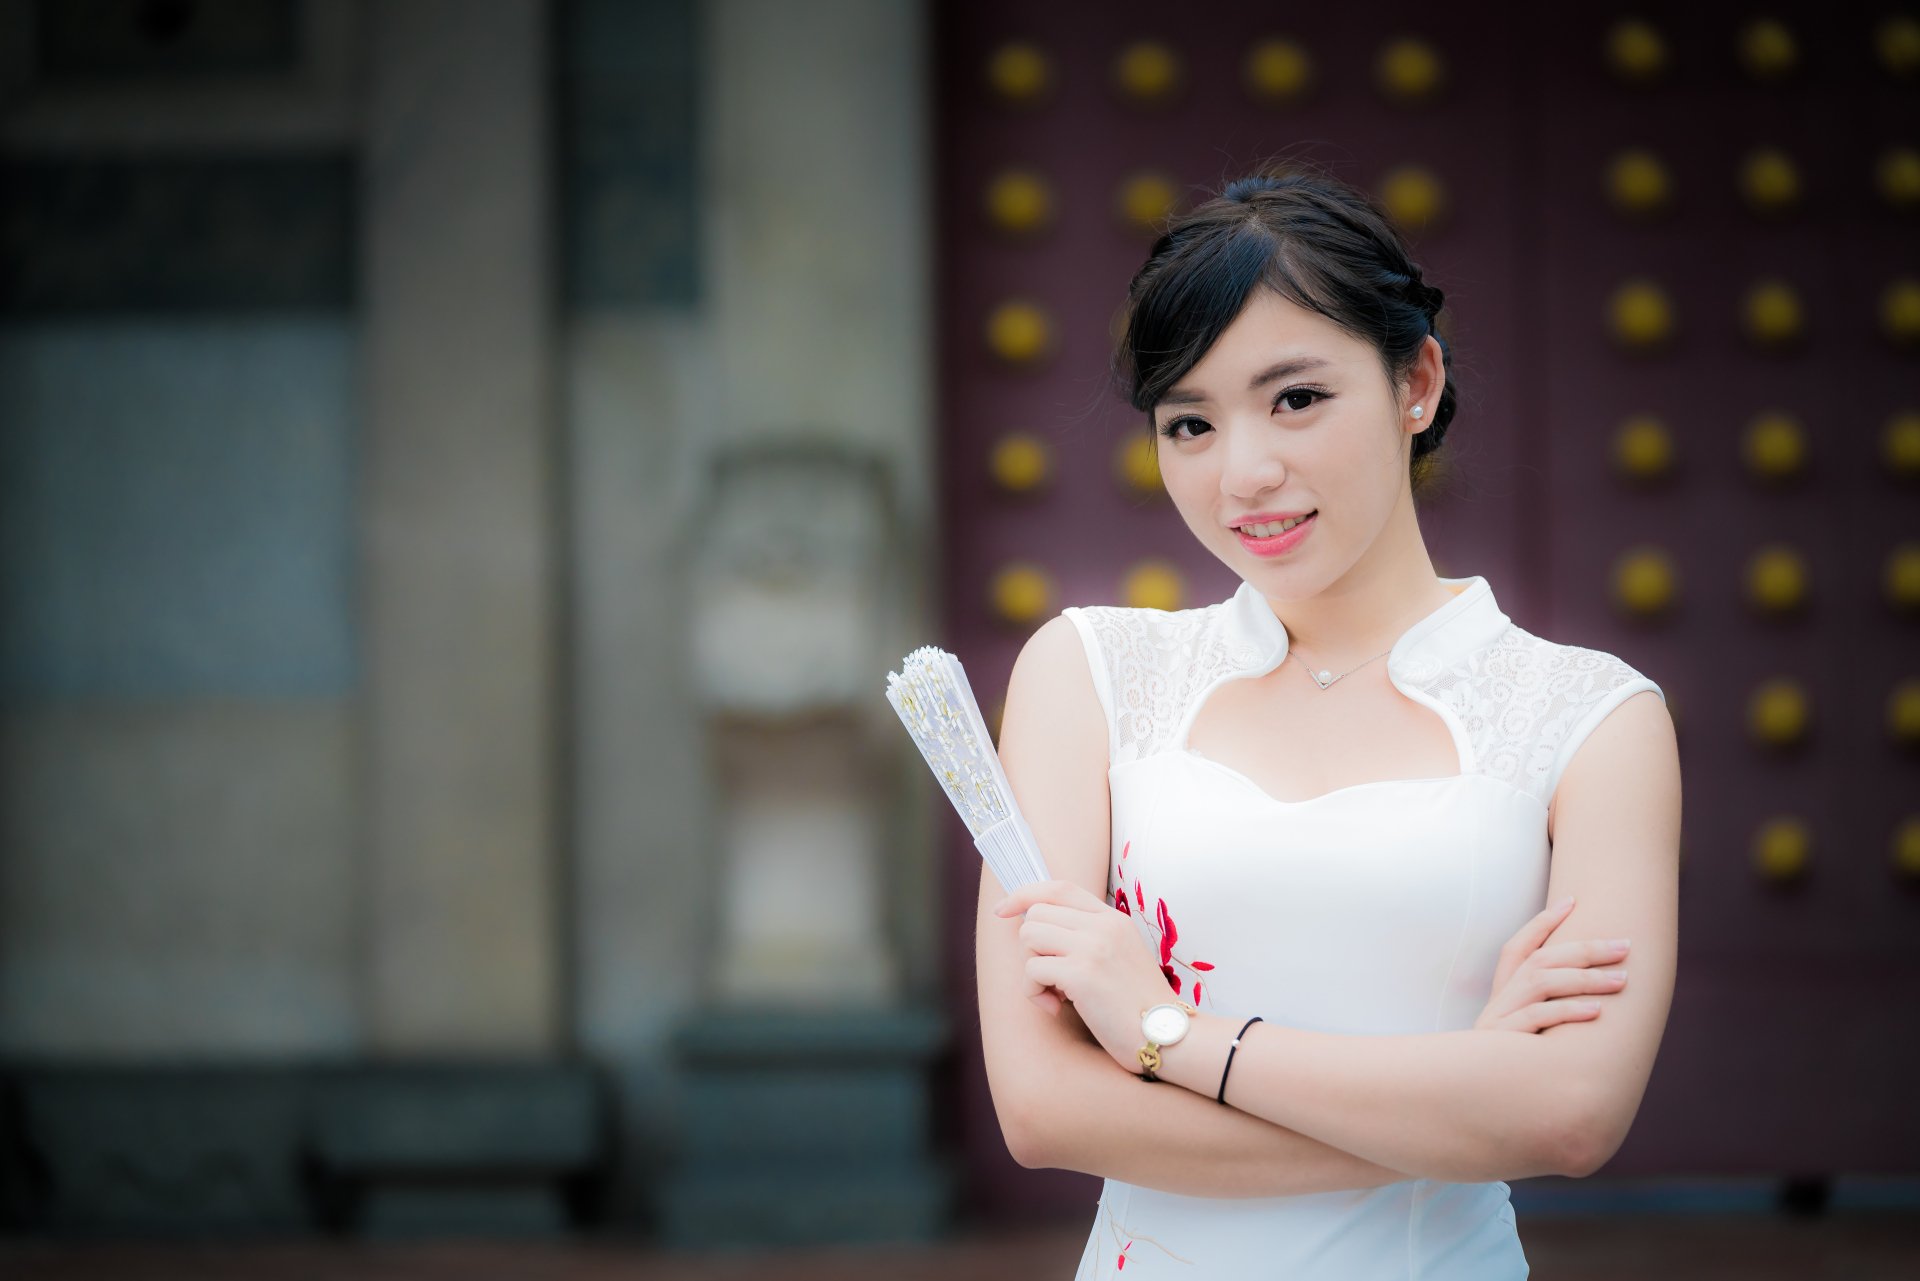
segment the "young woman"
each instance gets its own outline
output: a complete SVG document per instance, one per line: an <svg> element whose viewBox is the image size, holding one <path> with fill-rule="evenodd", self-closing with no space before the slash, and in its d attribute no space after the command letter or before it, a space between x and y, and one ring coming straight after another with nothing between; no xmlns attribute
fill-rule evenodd
<svg viewBox="0 0 1920 1281"><path fill-rule="evenodd" d="M1129 323L1115 362L1132 405L1148 417L1167 491L1191 533L1243 581L1227 600L1187 610L1070 607L1035 631L1013 667L998 744L1011 783L1056 879L1008 895L983 871L977 928L978 996L989 1085L1008 1146L1022 1166L1071 1168L1105 1178L1078 1277L1503 1281L1528 1275L1505 1179L1592 1173L1619 1147L1640 1102L1665 1024L1675 974L1680 783L1673 728L1658 686L1611 654L1536 637L1508 618L1485 577L1437 578L1412 499L1457 403L1434 320L1442 302L1378 207L1331 177L1285 169L1238 180L1170 227L1131 284Z"/></svg>

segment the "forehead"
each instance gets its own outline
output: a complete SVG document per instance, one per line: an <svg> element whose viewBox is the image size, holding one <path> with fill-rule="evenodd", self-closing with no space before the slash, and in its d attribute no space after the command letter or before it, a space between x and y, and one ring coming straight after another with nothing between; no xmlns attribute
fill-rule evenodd
<svg viewBox="0 0 1920 1281"><path fill-rule="evenodd" d="M1160 404L1183 404L1250 393L1279 378L1300 375L1317 376L1333 373L1367 356L1367 347L1326 318L1264 287L1256 289L1241 312L1200 359L1161 399Z"/></svg>
<svg viewBox="0 0 1920 1281"><path fill-rule="evenodd" d="M1257 349L1262 356L1278 344L1297 345L1333 360L1346 359L1359 344L1330 319L1263 286L1253 290L1239 315L1227 327L1195 368L1196 370L1216 356L1248 355Z"/></svg>

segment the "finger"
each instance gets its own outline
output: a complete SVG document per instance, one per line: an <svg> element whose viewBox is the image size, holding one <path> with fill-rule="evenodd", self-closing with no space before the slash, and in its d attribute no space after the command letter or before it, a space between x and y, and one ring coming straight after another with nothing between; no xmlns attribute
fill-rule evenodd
<svg viewBox="0 0 1920 1281"><path fill-rule="evenodd" d="M1550 967L1544 963L1551 949L1543 949L1525 962L1525 971L1504 983L1481 1016L1492 1026L1512 1026L1507 1021L1538 1004L1556 999L1617 994L1625 988L1625 972L1582 967Z"/></svg>
<svg viewBox="0 0 1920 1281"><path fill-rule="evenodd" d="M1074 946L1077 936L1077 932L1065 926L1044 921L1038 921L1029 916L1019 930L1019 938L1022 944L1037 955L1063 955Z"/></svg>
<svg viewBox="0 0 1920 1281"><path fill-rule="evenodd" d="M1507 1013L1485 1016L1487 1021L1476 1023L1476 1029L1507 1030L1532 1033L1561 1022L1583 1021L1599 1016L1599 1003L1591 998L1583 999L1560 998L1526 1003Z"/></svg>
<svg viewBox="0 0 1920 1281"><path fill-rule="evenodd" d="M1074 914L1072 909L1064 907L1052 902L1043 901L1033 904L1026 909L1023 914L1026 921L1044 921L1056 923L1072 918Z"/></svg>
<svg viewBox="0 0 1920 1281"><path fill-rule="evenodd" d="M1044 905L1064 911L1094 912L1105 909L1116 910L1075 882L1056 880L1039 883L1022 888L996 906L996 914L1008 917L1023 913L1031 914L1033 908Z"/></svg>
<svg viewBox="0 0 1920 1281"><path fill-rule="evenodd" d="M1582 969L1555 969L1535 968L1505 989L1498 1004L1512 1004L1516 1012L1558 999L1567 999L1616 993L1624 984L1603 978L1606 972Z"/></svg>
<svg viewBox="0 0 1920 1281"><path fill-rule="evenodd" d="M1539 970L1534 977L1533 995L1558 997L1594 993L1616 992L1625 986L1625 971L1587 968L1555 968Z"/></svg>
<svg viewBox="0 0 1920 1281"><path fill-rule="evenodd" d="M1510 1017L1520 1030L1537 1031L1563 1022L1591 1020L1599 1016L1601 1008L1598 1002L1589 1000L1554 999L1525 1006Z"/></svg>
<svg viewBox="0 0 1920 1281"><path fill-rule="evenodd" d="M1034 982L1059 989L1064 994L1067 990L1067 960L1061 956L1033 954L1026 959L1024 966L1027 977Z"/></svg>
<svg viewBox="0 0 1920 1281"><path fill-rule="evenodd" d="M1519 964L1543 945L1574 905L1574 896L1568 896L1545 908L1527 921L1508 941L1502 949L1493 987L1496 991L1503 987Z"/></svg>
<svg viewBox="0 0 1920 1281"><path fill-rule="evenodd" d="M1050 895L1050 887L1061 882L1034 882L1029 885L1023 885L993 905L993 915L998 916L1016 916Z"/></svg>
<svg viewBox="0 0 1920 1281"><path fill-rule="evenodd" d="M1108 903L1077 882L1061 879L1051 883L1058 888L1047 897L1049 903L1062 909L1085 911L1098 911L1111 907Z"/></svg>
<svg viewBox="0 0 1920 1281"><path fill-rule="evenodd" d="M1041 921L1076 928L1085 928L1088 924L1088 912L1075 905L1050 902L1040 902L1029 907L1024 914L1026 921ZM1122 915L1116 911L1112 914L1116 916Z"/></svg>
<svg viewBox="0 0 1920 1281"><path fill-rule="evenodd" d="M1058 1014L1065 1004L1061 994L1056 989L1037 983L1028 983L1028 990L1025 994L1026 998L1050 1014Z"/></svg>
<svg viewBox="0 0 1920 1281"><path fill-rule="evenodd" d="M998 916L1011 916L1023 912L1036 903L1043 902L1059 903L1066 898L1071 890L1080 888L1074 883L1058 879L1051 879L1028 884L1017 889L1004 898L994 909Z"/></svg>
<svg viewBox="0 0 1920 1281"><path fill-rule="evenodd" d="M1536 965L1584 966L1624 963L1631 948L1617 947L1611 939L1571 939L1557 942L1542 948L1535 958Z"/></svg>

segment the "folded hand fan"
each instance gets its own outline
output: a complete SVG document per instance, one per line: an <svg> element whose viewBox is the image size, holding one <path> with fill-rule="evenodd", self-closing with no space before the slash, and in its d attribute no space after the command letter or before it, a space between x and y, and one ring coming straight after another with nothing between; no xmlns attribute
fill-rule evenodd
<svg viewBox="0 0 1920 1281"><path fill-rule="evenodd" d="M932 646L922 646L905 657L902 672L888 674L886 695L973 837L977 849L1007 892L1050 877L1031 831L1019 809L960 662L954 655Z"/></svg>

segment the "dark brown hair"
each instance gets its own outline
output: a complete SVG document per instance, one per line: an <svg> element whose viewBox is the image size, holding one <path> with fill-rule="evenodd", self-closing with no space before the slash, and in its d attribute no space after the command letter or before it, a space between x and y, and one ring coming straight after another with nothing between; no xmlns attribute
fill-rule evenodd
<svg viewBox="0 0 1920 1281"><path fill-rule="evenodd" d="M1255 287L1263 285L1374 347L1389 383L1398 387L1410 373L1429 333L1440 342L1446 374L1445 387L1426 429L1412 437L1411 479L1420 490L1455 409L1451 353L1435 327L1444 292L1425 282L1397 228L1371 199L1339 179L1291 165L1265 168L1230 182L1219 194L1173 220L1129 285L1124 333L1115 351L1112 371L1120 394L1145 414L1200 360L1243 309Z"/></svg>

